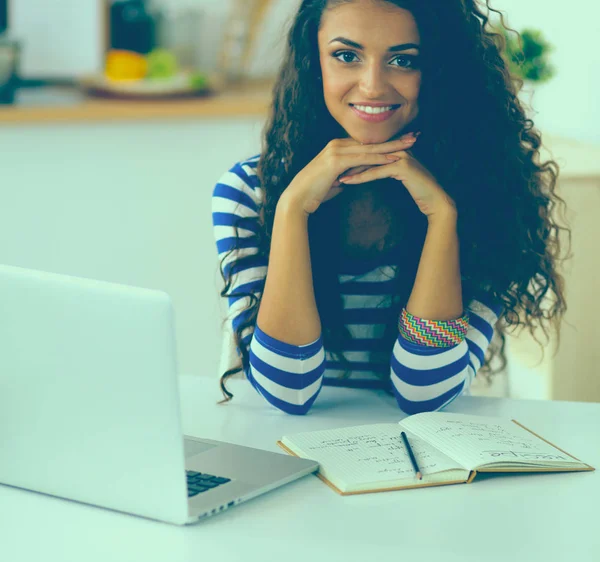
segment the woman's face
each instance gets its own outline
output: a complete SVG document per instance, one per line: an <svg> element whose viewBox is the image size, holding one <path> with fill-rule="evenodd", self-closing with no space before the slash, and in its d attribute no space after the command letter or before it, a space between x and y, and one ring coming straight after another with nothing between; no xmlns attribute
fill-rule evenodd
<svg viewBox="0 0 600 562"><path fill-rule="evenodd" d="M419 53L420 37L415 20L410 12L381 0L357 0L325 11L318 36L325 104L333 117L354 140L367 144L381 143L410 130L408 126L418 116L418 99L422 74L419 68Z"/></svg>

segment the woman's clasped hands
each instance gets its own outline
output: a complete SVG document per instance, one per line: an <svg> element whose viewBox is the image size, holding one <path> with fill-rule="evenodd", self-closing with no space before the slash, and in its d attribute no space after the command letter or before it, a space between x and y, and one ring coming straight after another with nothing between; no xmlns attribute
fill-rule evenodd
<svg viewBox="0 0 600 562"><path fill-rule="evenodd" d="M411 195L421 212L430 218L436 215L445 215L455 213L455 204L438 183L433 175L411 154L410 150L417 140L418 134L408 133L398 139L379 144L362 144L350 138L332 140L306 167L299 172L282 195L282 201L300 207L308 215L314 213L323 203L332 199L338 195L348 186L386 178L392 178L402 183Z"/></svg>
<svg viewBox="0 0 600 562"><path fill-rule="evenodd" d="M342 185L353 185L388 178L394 179L402 183L413 199L421 212L429 218L441 215L452 215L456 213L456 208L453 200L439 184L435 177L415 158L410 149L416 141L419 134L415 135L410 133L401 137L413 141L406 149L392 152L386 154L388 163L376 166L372 166L358 171L351 170L338 179Z"/></svg>

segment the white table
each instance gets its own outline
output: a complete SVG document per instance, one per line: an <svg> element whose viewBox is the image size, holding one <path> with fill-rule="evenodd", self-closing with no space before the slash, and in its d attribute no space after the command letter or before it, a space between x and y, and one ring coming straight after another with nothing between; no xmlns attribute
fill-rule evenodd
<svg viewBox="0 0 600 562"><path fill-rule="evenodd" d="M482 476L472 484L345 497L336 494L312 475L190 527L177 527L0 485L0 559L7 562L36 561L66 562L163 561L275 561L369 561L387 557L392 560L460 562L600 560L600 536L598 506L600 499L600 470L590 473ZM305 417L287 416L267 406L243 380L233 384L236 400L225 407L215 405L220 396L215 379L180 377L184 429L187 434L224 440L279 452L275 442L285 433L383 421L398 421L402 416L392 397L374 391L324 388L311 413ZM515 419L589 464L600 468L600 404L565 402L521 401L490 398L460 397L447 410Z"/></svg>

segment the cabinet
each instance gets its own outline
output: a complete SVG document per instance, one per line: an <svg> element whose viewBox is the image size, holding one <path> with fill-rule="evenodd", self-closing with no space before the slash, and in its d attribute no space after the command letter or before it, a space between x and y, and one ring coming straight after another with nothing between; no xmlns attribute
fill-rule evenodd
<svg viewBox="0 0 600 562"><path fill-rule="evenodd" d="M567 218L572 231L572 258L565 263L563 269L566 285L567 311L562 325L560 343L554 337L545 345L543 359L540 347L526 331L508 338L508 348L507 389L510 396L515 398L564 400L600 402L600 349L597 324L600 317L600 172L600 148L557 138L549 137L544 141L561 167L557 191L567 204ZM542 343L546 341L541 329L537 335Z"/></svg>

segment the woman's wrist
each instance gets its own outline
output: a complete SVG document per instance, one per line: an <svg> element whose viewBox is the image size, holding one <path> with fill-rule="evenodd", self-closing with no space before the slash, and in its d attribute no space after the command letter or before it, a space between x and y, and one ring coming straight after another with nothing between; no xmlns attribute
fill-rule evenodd
<svg viewBox="0 0 600 562"><path fill-rule="evenodd" d="M310 215L305 211L304 202L301 198L291 191L286 190L281 195L277 204L276 209L276 214L283 214L287 216L296 216L303 217L307 220Z"/></svg>
<svg viewBox="0 0 600 562"><path fill-rule="evenodd" d="M433 214L427 216L428 226L438 228L455 228L458 220L458 214L456 208L449 205L448 207Z"/></svg>

